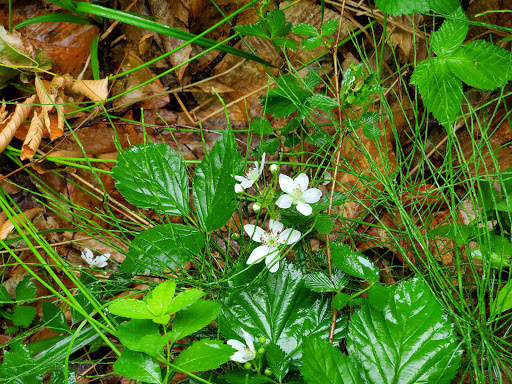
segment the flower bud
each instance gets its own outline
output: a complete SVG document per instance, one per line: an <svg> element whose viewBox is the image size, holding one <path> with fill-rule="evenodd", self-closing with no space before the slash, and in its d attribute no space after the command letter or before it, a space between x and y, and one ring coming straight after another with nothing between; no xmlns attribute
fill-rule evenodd
<svg viewBox="0 0 512 384"><path fill-rule="evenodd" d="M244 189L241 185L242 184L235 184L234 188L236 193L241 193L245 190Z"/></svg>
<svg viewBox="0 0 512 384"><path fill-rule="evenodd" d="M254 212L259 212L261 210L261 206L259 204L255 203L254 202L253 207Z"/></svg>
<svg viewBox="0 0 512 384"><path fill-rule="evenodd" d="M277 164L273 164L270 166L270 170L272 174L276 174L279 169L279 166Z"/></svg>
<svg viewBox="0 0 512 384"><path fill-rule="evenodd" d="M238 232L234 232L231 234L231 238L236 240L240 238L240 234Z"/></svg>
<svg viewBox="0 0 512 384"><path fill-rule="evenodd" d="M262 355L266 352L265 348L262 347L258 349L257 353L261 355Z"/></svg>
<svg viewBox="0 0 512 384"><path fill-rule="evenodd" d="M271 372L270 368L266 368L264 372L264 374L267 376L271 376L272 374L272 370Z"/></svg>
<svg viewBox="0 0 512 384"><path fill-rule="evenodd" d="M262 344L262 345L266 343L266 338L264 336L260 336L258 339L259 343Z"/></svg>
<svg viewBox="0 0 512 384"><path fill-rule="evenodd" d="M249 370L252 368L252 364L250 362L246 362L244 365L244 369Z"/></svg>

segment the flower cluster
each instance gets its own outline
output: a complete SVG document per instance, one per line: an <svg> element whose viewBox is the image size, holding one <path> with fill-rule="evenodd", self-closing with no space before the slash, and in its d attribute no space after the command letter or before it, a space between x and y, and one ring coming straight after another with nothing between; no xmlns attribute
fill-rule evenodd
<svg viewBox="0 0 512 384"><path fill-rule="evenodd" d="M81 254L82 259L88 263L90 267L104 268L107 264L107 262L110 258L110 254L108 253L101 255L95 257L93 253L90 249L86 248L85 249Z"/></svg>
<svg viewBox="0 0 512 384"><path fill-rule="evenodd" d="M301 235L299 231L291 229L285 229L283 224L277 220L270 219L267 232L262 228L252 224L245 224L244 230L252 240L262 244L254 249L247 260L247 264L253 264L258 263L264 260L270 272L276 272L279 268L279 247L282 245L290 245L295 243L300 239ZM301 173L294 179L282 174L279 175L279 184L284 194L277 199L276 204L279 208L286 209L295 204L297 211L306 216L312 215L312 208L310 204L318 202L322 196L322 192L317 188L308 188L309 178L305 173ZM239 183L235 185L235 193L241 193L246 189L252 187L259 179L263 171L265 162L265 154L262 155L261 165L256 161L251 169L246 172L245 176L234 176ZM260 212L262 204L254 203L253 208L254 212ZM277 173L279 167L276 165L271 165L270 169L273 174ZM270 214L273 217L277 216Z"/></svg>

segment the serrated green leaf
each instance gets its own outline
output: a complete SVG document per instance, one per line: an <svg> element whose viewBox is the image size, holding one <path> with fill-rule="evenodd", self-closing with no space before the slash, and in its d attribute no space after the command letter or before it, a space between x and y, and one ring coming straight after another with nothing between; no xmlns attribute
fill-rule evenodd
<svg viewBox="0 0 512 384"><path fill-rule="evenodd" d="M23 279L23 280L19 282L16 288L15 293L16 301L20 302L20 303L33 300L36 298L36 287L35 282L31 280L32 276L27 274Z"/></svg>
<svg viewBox="0 0 512 384"><path fill-rule="evenodd" d="M76 384L77 382L77 377L76 373L72 370L68 369L67 382L66 379L65 368L63 364L58 364L52 372L51 379L49 383L47 384L60 384L64 383L69 384Z"/></svg>
<svg viewBox="0 0 512 384"><path fill-rule="evenodd" d="M332 142L333 137L319 127L318 126L314 126L311 134L307 134L305 138L306 141L318 147L322 147Z"/></svg>
<svg viewBox="0 0 512 384"><path fill-rule="evenodd" d="M492 303L491 308L494 315L498 315L505 311L506 311L512 308L512 279L508 282L502 287L498 293L496 300Z"/></svg>
<svg viewBox="0 0 512 384"><path fill-rule="evenodd" d="M189 347L180 353L177 359L173 363L186 372L200 372L215 369L230 360L231 355L236 352L236 349L218 340L212 340L204 339L194 343Z"/></svg>
<svg viewBox="0 0 512 384"><path fill-rule="evenodd" d="M173 341L174 342L199 330L206 326L219 315L221 307L219 303L209 300L199 300L180 311L176 314L173 320L173 327L170 336Z"/></svg>
<svg viewBox="0 0 512 384"><path fill-rule="evenodd" d="M437 56L445 56L450 54L456 50L464 41L469 29L468 20L462 8L457 8L459 9L448 16L450 17L446 19L438 30L433 32L432 33L430 41L432 49Z"/></svg>
<svg viewBox="0 0 512 384"><path fill-rule="evenodd" d="M336 290L336 288L329 278L325 273L321 272L313 272L306 275L305 280L305 286L309 289L314 292L332 292Z"/></svg>
<svg viewBox="0 0 512 384"><path fill-rule="evenodd" d="M347 294L340 292L333 297L332 303L333 307L337 309L337 310L341 310L350 302L351 298L351 296Z"/></svg>
<svg viewBox="0 0 512 384"><path fill-rule="evenodd" d="M162 316L167 313L167 310L170 304L173 299L176 286L176 282L172 280L168 280L157 285L146 297L146 302L149 310L157 317Z"/></svg>
<svg viewBox="0 0 512 384"><path fill-rule="evenodd" d="M309 337L304 340L304 351L303 364L301 368L301 372L307 384L363 384L363 381L356 367L349 358L333 345L324 340L314 339Z"/></svg>
<svg viewBox="0 0 512 384"><path fill-rule="evenodd" d="M110 312L116 315L128 318L137 319L153 319L155 316L151 312L148 307L146 303L140 300L134 299L117 299L110 304L108 308Z"/></svg>
<svg viewBox="0 0 512 384"><path fill-rule="evenodd" d="M268 35L261 24L261 22L257 22L257 23L246 25L238 25L234 27L234 30L239 33L246 36L254 36L266 39L270 39Z"/></svg>
<svg viewBox="0 0 512 384"><path fill-rule="evenodd" d="M307 50L311 50L321 45L322 41L322 39L320 37L316 36L311 36L313 37L308 37L303 40L301 44L302 49Z"/></svg>
<svg viewBox="0 0 512 384"><path fill-rule="evenodd" d="M381 130L378 126L374 125L363 125L363 134L370 140L374 141L378 140L381 134Z"/></svg>
<svg viewBox="0 0 512 384"><path fill-rule="evenodd" d="M263 141L260 141L260 142L258 146L258 152L261 154L266 153L270 154L274 154L277 150L279 145L279 141L276 137L271 139Z"/></svg>
<svg viewBox="0 0 512 384"><path fill-rule="evenodd" d="M176 296L172 301L170 305L167 310L167 314L173 314L192 304L205 295L204 291L197 289L187 289Z"/></svg>
<svg viewBox="0 0 512 384"><path fill-rule="evenodd" d="M291 264L286 264L278 273L266 275L257 286L250 286L246 289L224 297L222 311L218 323L222 334L226 339L237 338L241 328L252 335L263 335L267 340L276 344L288 355L294 360L302 358L302 340L305 334L327 340L332 319L332 310L329 295L312 293L305 285L304 275ZM335 340L340 340L344 332L346 317L338 317L338 325L335 332Z"/></svg>
<svg viewBox="0 0 512 384"><path fill-rule="evenodd" d="M376 283L379 279L379 269L365 256L359 252L353 251L349 245L340 243L333 243L331 246L332 261L336 267L351 276L352 276L364 279L372 284Z"/></svg>
<svg viewBox="0 0 512 384"><path fill-rule="evenodd" d="M363 126L368 125L373 125L377 123L379 119L379 114L378 114L375 112L368 112L361 116L361 124L362 122Z"/></svg>
<svg viewBox="0 0 512 384"><path fill-rule="evenodd" d="M422 13L427 12L430 8L428 0L375 0L376 6L383 12L395 16L399 16L403 14Z"/></svg>
<svg viewBox="0 0 512 384"><path fill-rule="evenodd" d="M134 274L138 273L142 274L152 272L160 273L165 270L172 270L176 268L181 268L186 262L199 253L204 246L205 242L204 235L196 228L189 226L178 224L162 224L154 227L142 232L132 241L129 251L125 260L121 266L121 273L125 273Z"/></svg>
<svg viewBox="0 0 512 384"><path fill-rule="evenodd" d="M292 27L292 32L299 35L306 36L318 36L318 32L314 26L304 23L299 23Z"/></svg>
<svg viewBox="0 0 512 384"><path fill-rule="evenodd" d="M428 0L428 2L430 9L440 14L445 15L450 14L457 10L461 8L461 4L460 4L459 0Z"/></svg>
<svg viewBox="0 0 512 384"><path fill-rule="evenodd" d="M453 324L444 314L441 306L425 284L418 279L411 279L389 289L393 291L389 296L389 300L381 311L368 303L355 310L351 319L347 341L349 354L353 361L357 363L365 381L369 383L432 383L447 384L452 382L460 364L462 351L453 328Z"/></svg>
<svg viewBox="0 0 512 384"><path fill-rule="evenodd" d="M453 123L461 107L463 94L461 81L452 75L452 73L448 68L446 61L436 57L425 60L419 63L416 67L411 79L411 83L416 85L428 110L430 110L436 119L447 128Z"/></svg>
<svg viewBox="0 0 512 384"><path fill-rule="evenodd" d="M0 285L0 305L11 303L12 303L12 299L11 299L7 290L1 283Z"/></svg>
<svg viewBox="0 0 512 384"><path fill-rule="evenodd" d="M125 348L120 356L113 365L114 372L122 376L147 383L158 384L162 383L160 369L157 361L144 353L131 351L127 348Z"/></svg>
<svg viewBox="0 0 512 384"><path fill-rule="evenodd" d="M327 214L321 214L315 216L314 226L317 231L322 234L326 234L330 233L333 227L333 221L331 217Z"/></svg>
<svg viewBox="0 0 512 384"><path fill-rule="evenodd" d="M13 314L11 319L14 325L23 327L27 327L31 324L35 317L36 313L36 308L31 306L17 306Z"/></svg>
<svg viewBox="0 0 512 384"><path fill-rule="evenodd" d="M328 112L329 111L334 108L338 107L338 105L337 101L330 97L326 95L320 93L316 93L307 99L307 102L311 107L320 109L320 110Z"/></svg>
<svg viewBox="0 0 512 384"><path fill-rule="evenodd" d="M112 176L116 181L116 186L120 193L131 203L140 208L153 209L159 213L188 216L190 210L188 201L189 197L188 180L185 167L181 155L165 144L150 143L133 146L126 150L120 151L116 166L114 167Z"/></svg>
<svg viewBox="0 0 512 384"><path fill-rule="evenodd" d="M270 369L279 382L282 382L282 379L285 377L289 370L291 362L291 359L280 347L273 343L268 344L265 347L266 352L265 355Z"/></svg>
<svg viewBox="0 0 512 384"><path fill-rule="evenodd" d="M321 77L319 72L314 70L310 70L306 75L304 79L305 88L306 88L312 91L317 87L320 81Z"/></svg>
<svg viewBox="0 0 512 384"><path fill-rule="evenodd" d="M197 215L201 224L206 230L211 231L218 229L224 225L231 217L237 205L236 194L234 188L236 181L232 175L240 174L243 166L243 160L237 149L234 136L231 130L227 129L215 144L210 152L205 155L195 170L195 177L193 185L193 195L194 203Z"/></svg>
<svg viewBox="0 0 512 384"><path fill-rule="evenodd" d="M47 301L43 301L42 305L43 319L45 323L45 326L57 332L65 332L69 330L69 327L64 314L60 308L56 305Z"/></svg>
<svg viewBox="0 0 512 384"><path fill-rule="evenodd" d="M271 135L274 133L272 127L271 123L266 119L264 118L260 118L258 119L252 120L249 125L249 127L252 131L253 133L261 135Z"/></svg>
<svg viewBox="0 0 512 384"><path fill-rule="evenodd" d="M482 40L477 40L468 43L462 46L453 53L447 60L448 66L454 75L467 84L471 86L486 90L492 90L502 86L506 83L509 78L508 73L512 64L510 52L502 48Z"/></svg>
<svg viewBox="0 0 512 384"><path fill-rule="evenodd" d="M42 383L43 377L44 367L38 367L31 354L27 346L19 340L10 344L10 349L3 352L3 361L0 367L0 381L5 382L9 379L15 378L19 380L16 384L20 383L21 384Z"/></svg>
<svg viewBox="0 0 512 384"><path fill-rule="evenodd" d="M326 36L330 35L335 32L338 27L338 20L336 19L332 19L328 21L321 27L321 34L322 36Z"/></svg>
<svg viewBox="0 0 512 384"><path fill-rule="evenodd" d="M291 49L294 50L296 50L298 46L298 44L295 40L288 38L275 38L274 41L274 43L278 46Z"/></svg>
<svg viewBox="0 0 512 384"><path fill-rule="evenodd" d="M233 371L221 376L221 378L230 384L263 384L268 383L273 381L268 377L254 373L250 373L241 371Z"/></svg>
<svg viewBox="0 0 512 384"><path fill-rule="evenodd" d="M163 357L163 349L167 344L169 337L168 335L160 335L159 330L159 325L150 320L146 320L132 319L132 320L124 323L119 326L116 336L123 345L133 351L138 352L142 352L154 357Z"/></svg>
<svg viewBox="0 0 512 384"><path fill-rule="evenodd" d="M292 27L291 22L285 22L285 15L283 11L279 9L275 9L266 15L265 19L268 27L271 33L272 37L284 36L289 33Z"/></svg>

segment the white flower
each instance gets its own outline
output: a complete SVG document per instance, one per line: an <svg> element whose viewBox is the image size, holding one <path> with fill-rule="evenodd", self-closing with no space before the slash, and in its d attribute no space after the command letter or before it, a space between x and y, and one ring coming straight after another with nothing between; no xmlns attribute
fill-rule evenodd
<svg viewBox="0 0 512 384"><path fill-rule="evenodd" d="M295 204L298 211L307 217L312 213L312 209L309 204L318 202L323 194L319 189L315 188L308 189L308 185L309 181L308 177L305 173L301 173L294 180L287 176L282 174L279 175L279 183L281 188L285 193L276 201L276 205L284 209L288 208L293 204Z"/></svg>
<svg viewBox="0 0 512 384"><path fill-rule="evenodd" d="M263 171L264 164L265 160L265 153L263 153L260 167L257 161L253 163L256 166L252 168L246 172L245 176L234 176L237 181L240 182L241 187L245 189L250 188L259 178Z"/></svg>
<svg viewBox="0 0 512 384"><path fill-rule="evenodd" d="M255 350L253 341L253 337L244 330L242 328L242 332L246 343L245 345L241 342L235 339L231 339L227 341L227 344L238 350L230 357L232 361L235 361L241 363L245 363L254 359L256 355L256 351Z"/></svg>
<svg viewBox="0 0 512 384"><path fill-rule="evenodd" d="M262 244L262 245L253 250L251 254L247 260L247 264L254 264L260 262L265 258L265 262L271 272L276 272L279 268L279 245L292 244L298 241L301 235L300 231L289 229L285 229L282 223L271 219L269 222L269 231L265 232L262 228L251 224L246 224L244 227L245 232L251 237L251 239Z"/></svg>
<svg viewBox="0 0 512 384"><path fill-rule="evenodd" d="M279 170L279 166L277 164L273 164L270 166L270 170L272 174L274 174Z"/></svg>
<svg viewBox="0 0 512 384"><path fill-rule="evenodd" d="M108 259L110 258L110 254L108 253L94 257L93 253L90 249L86 248L85 247L85 251L81 253L81 255L82 259L86 261L89 265L89 266L93 266L99 268L104 268L107 264Z"/></svg>
<svg viewBox="0 0 512 384"><path fill-rule="evenodd" d="M259 204L255 203L253 205L253 209L255 212L259 212L261 210L261 206Z"/></svg>
<svg viewBox="0 0 512 384"><path fill-rule="evenodd" d="M244 189L241 184L235 184L234 188L235 192L236 193L238 194L243 192L244 190Z"/></svg>

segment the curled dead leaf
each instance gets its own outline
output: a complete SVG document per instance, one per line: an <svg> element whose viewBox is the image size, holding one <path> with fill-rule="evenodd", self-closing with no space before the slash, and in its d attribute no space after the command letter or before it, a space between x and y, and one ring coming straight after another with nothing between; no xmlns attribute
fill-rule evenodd
<svg viewBox="0 0 512 384"><path fill-rule="evenodd" d="M108 77L100 80L78 80L74 82L67 86L67 90L73 93L84 96L93 101L103 101L107 99L108 95Z"/></svg>
<svg viewBox="0 0 512 384"><path fill-rule="evenodd" d="M64 126L65 122L64 117L63 118L65 112L63 102L64 104L64 100L59 96L58 98L57 96L57 124L52 124L50 128L50 139L53 140L57 138L62 136L64 131Z"/></svg>
<svg viewBox="0 0 512 384"><path fill-rule="evenodd" d="M30 127L23 144L21 153L20 158L22 160L28 159L32 159L36 151L40 144L43 135L44 125L42 120L39 114L35 110Z"/></svg>
<svg viewBox="0 0 512 384"><path fill-rule="evenodd" d="M4 178L2 174L0 174L0 187L4 189L6 193L10 194L11 195L20 192L22 189L18 186L17 185L12 183L8 178ZM0 221L0 226L2 223L0 219ZM5 222L6 218L4 218Z"/></svg>
<svg viewBox="0 0 512 384"><path fill-rule="evenodd" d="M54 109L54 105L55 101L57 95L50 92L50 84L47 80L43 80L36 77L35 84L37 95L41 104L41 118L43 122L49 133L50 131L50 122L49 113Z"/></svg>
<svg viewBox="0 0 512 384"><path fill-rule="evenodd" d="M9 120L0 132L0 153L4 150L10 142L14 136L17 129L25 119L26 119L33 107L32 103L34 103L38 95L33 95L26 99L24 103L17 104L15 110L11 115Z"/></svg>
<svg viewBox="0 0 512 384"><path fill-rule="evenodd" d="M6 239L9 234L15 227L15 223L19 225L26 222L31 220L38 214L44 211L42 208L34 208L17 215L11 220L6 220L0 228L0 239L2 240Z"/></svg>

